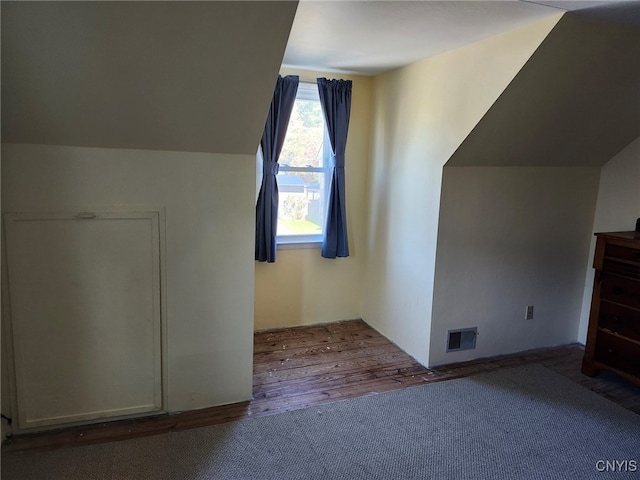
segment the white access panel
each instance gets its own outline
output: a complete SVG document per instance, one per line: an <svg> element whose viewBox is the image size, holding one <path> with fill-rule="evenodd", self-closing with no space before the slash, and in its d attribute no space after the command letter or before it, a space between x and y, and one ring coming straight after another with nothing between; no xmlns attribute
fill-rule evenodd
<svg viewBox="0 0 640 480"><path fill-rule="evenodd" d="M14 403L17 409L18 425L21 429L88 421L95 419L162 411L162 372L160 244L159 212L100 213L76 212L61 214L6 214L5 218L13 360L15 375Z"/></svg>

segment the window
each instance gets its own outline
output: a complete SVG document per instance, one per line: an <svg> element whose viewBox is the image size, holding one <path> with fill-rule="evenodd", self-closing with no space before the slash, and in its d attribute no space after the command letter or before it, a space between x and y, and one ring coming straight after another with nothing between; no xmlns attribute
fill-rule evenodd
<svg viewBox="0 0 640 480"><path fill-rule="evenodd" d="M324 225L326 202L326 181L327 177L324 160L325 125L316 84L300 83L290 119L284 144L279 159L280 166L277 178L279 197L277 233L277 244L285 244L321 242Z"/></svg>

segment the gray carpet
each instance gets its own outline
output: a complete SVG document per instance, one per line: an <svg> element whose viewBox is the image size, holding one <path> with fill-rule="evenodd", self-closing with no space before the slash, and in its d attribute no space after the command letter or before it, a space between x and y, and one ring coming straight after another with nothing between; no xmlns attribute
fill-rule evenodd
<svg viewBox="0 0 640 480"><path fill-rule="evenodd" d="M318 407L215 426L112 443L39 452L15 452L2 455L2 478L6 480L85 479L222 479L226 480L287 479L398 479L506 479L640 479L640 417L540 366L526 366L329 404ZM598 461L619 461L615 471L599 472L608 465Z"/></svg>

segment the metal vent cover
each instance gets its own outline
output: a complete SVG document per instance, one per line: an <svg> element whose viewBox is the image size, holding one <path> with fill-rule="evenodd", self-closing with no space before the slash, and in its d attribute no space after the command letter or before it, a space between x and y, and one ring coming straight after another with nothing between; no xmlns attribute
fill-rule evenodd
<svg viewBox="0 0 640 480"><path fill-rule="evenodd" d="M472 327L470 328L459 329L453 330L449 330L447 334L447 352L474 349L476 348L477 327Z"/></svg>

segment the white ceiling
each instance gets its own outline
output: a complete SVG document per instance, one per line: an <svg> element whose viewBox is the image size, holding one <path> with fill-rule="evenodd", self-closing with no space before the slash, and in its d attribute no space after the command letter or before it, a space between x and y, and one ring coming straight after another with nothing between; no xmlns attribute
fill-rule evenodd
<svg viewBox="0 0 640 480"><path fill-rule="evenodd" d="M581 9L615 2L570 0L560 1L543 0L459 1L454 0L442 1L417 0L409 1L392 0L388 1L370 0L349 1L341 0L325 1L300 0L283 61L284 66L327 71L373 75L517 28L563 11Z"/></svg>

